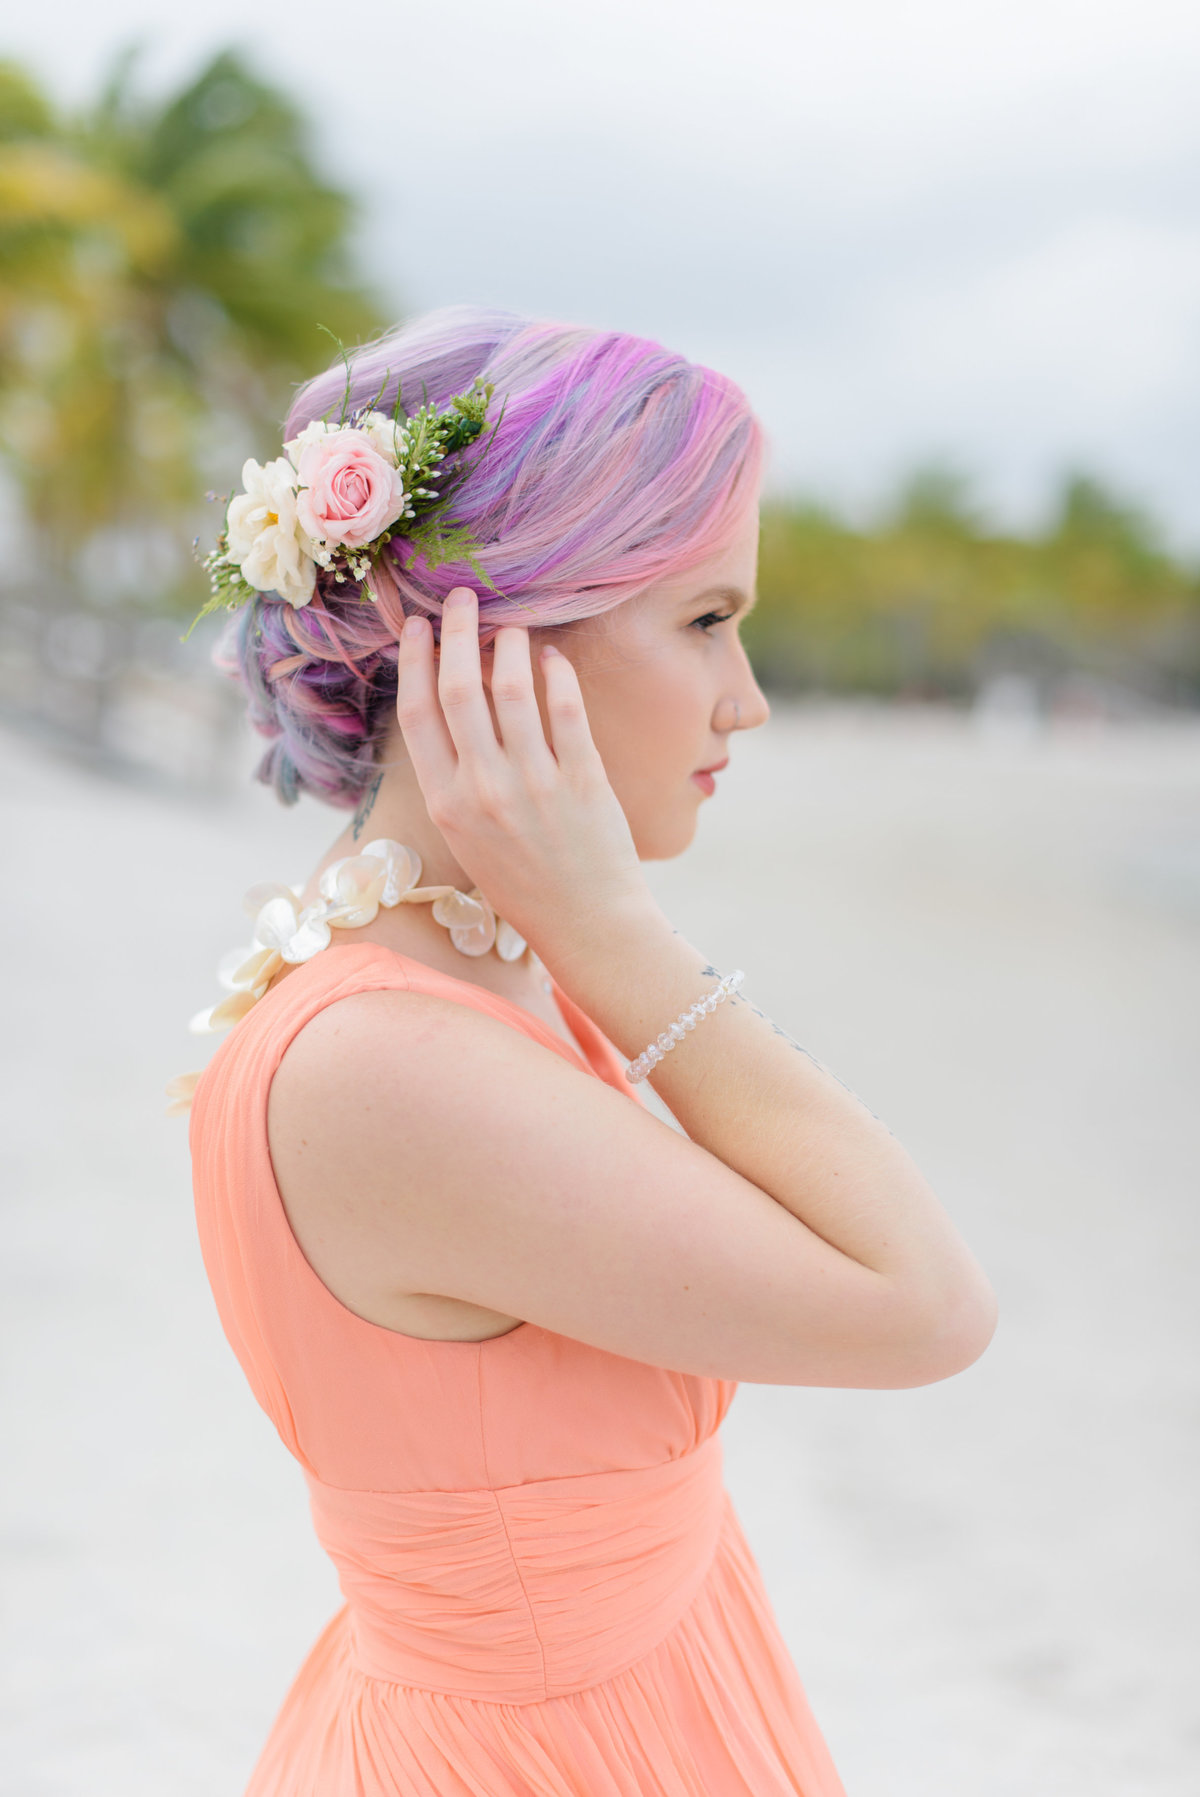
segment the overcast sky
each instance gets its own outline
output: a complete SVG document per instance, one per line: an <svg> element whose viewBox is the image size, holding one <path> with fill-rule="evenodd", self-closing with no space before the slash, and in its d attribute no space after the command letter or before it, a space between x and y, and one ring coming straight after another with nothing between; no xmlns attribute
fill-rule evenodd
<svg viewBox="0 0 1200 1797"><path fill-rule="evenodd" d="M1110 479L1163 520L1176 544L1200 552L1200 11L1191 0L869 0L452 0L356 0L352 7L301 0L260 10L234 0L208 0L193 13L141 0L42 0L6 24L0 43L71 102L92 93L106 59L131 36L147 39L146 83L157 90L187 76L217 47L234 43L311 112L325 168L364 198L367 265L399 312L467 298L644 333L724 369L744 384L773 438L773 479L867 513L914 463L940 461L963 469L994 516L1017 523L1036 519L1063 467L1082 466Z"/></svg>

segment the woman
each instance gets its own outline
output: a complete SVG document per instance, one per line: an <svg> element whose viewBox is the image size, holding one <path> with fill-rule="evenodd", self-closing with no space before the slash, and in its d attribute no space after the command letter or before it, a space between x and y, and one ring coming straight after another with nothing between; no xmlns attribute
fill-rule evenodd
<svg viewBox="0 0 1200 1797"><path fill-rule="evenodd" d="M722 1483L718 1427L739 1382L905 1388L948 1377L977 1359L995 1325L988 1283L909 1157L882 1124L674 930L648 889L640 863L681 854L737 736L769 716L737 631L754 598L761 431L731 382L641 339L459 308L417 320L300 391L277 463L248 467L213 569L219 596L239 602L222 659L247 685L255 724L274 739L259 771L287 802L306 789L353 813L302 894L266 886L247 896L257 930L208 1024L237 1024L197 1084L191 1132L200 1238L222 1321L258 1398L308 1478L317 1533L337 1566L346 1602L310 1653L265 1745L246 1797L777 1797L842 1791ZM647 1072L680 1129L653 1115L636 1089ZM450 449L418 466L425 425Z"/></svg>

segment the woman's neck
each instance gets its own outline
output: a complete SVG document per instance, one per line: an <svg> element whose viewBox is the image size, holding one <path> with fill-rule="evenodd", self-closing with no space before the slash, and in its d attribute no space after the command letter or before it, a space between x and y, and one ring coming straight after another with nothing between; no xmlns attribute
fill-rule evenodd
<svg viewBox="0 0 1200 1797"><path fill-rule="evenodd" d="M423 796L410 762L403 760L374 775L344 831L330 848L326 862L361 852L370 841L385 838L399 842L416 851L422 862L420 885L450 885L466 893L476 884L454 857L443 837L430 820Z"/></svg>
<svg viewBox="0 0 1200 1797"><path fill-rule="evenodd" d="M386 837L415 850L422 860L419 886L448 885L469 894L476 881L462 868L430 819L411 764L405 758L374 775L352 817L312 872L303 892L304 904L318 899L320 875L331 863L362 852L371 841ZM376 941L460 979L480 985L524 1003L530 994L544 997L544 969L531 950L512 962L503 962L493 950L480 956L466 956L454 946L447 929L433 918L431 904L420 903L381 908L371 923L345 935L348 941Z"/></svg>

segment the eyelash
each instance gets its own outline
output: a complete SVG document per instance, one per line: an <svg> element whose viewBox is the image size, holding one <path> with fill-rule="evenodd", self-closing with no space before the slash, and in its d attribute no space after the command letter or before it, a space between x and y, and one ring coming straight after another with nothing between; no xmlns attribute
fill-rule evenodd
<svg viewBox="0 0 1200 1797"><path fill-rule="evenodd" d="M704 629L706 635L712 625L728 621L736 615L735 613L721 614L711 612L693 621L693 626Z"/></svg>

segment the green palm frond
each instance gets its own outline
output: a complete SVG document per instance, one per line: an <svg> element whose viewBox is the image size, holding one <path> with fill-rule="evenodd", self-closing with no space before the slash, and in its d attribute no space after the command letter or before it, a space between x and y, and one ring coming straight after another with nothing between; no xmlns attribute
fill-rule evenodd
<svg viewBox="0 0 1200 1797"><path fill-rule="evenodd" d="M384 322L379 304L354 272L349 240L356 216L351 198L320 175L300 112L232 51L223 51L166 101L148 101L138 89L139 46L120 52L95 102L72 117L59 114L27 73L0 61L0 443L39 537L66 574L72 555L90 532L174 517L185 541L196 521L196 499L222 466L273 444L294 383L326 357L318 318L351 343L376 334ZM173 597L181 607L195 598L195 585Z"/></svg>

